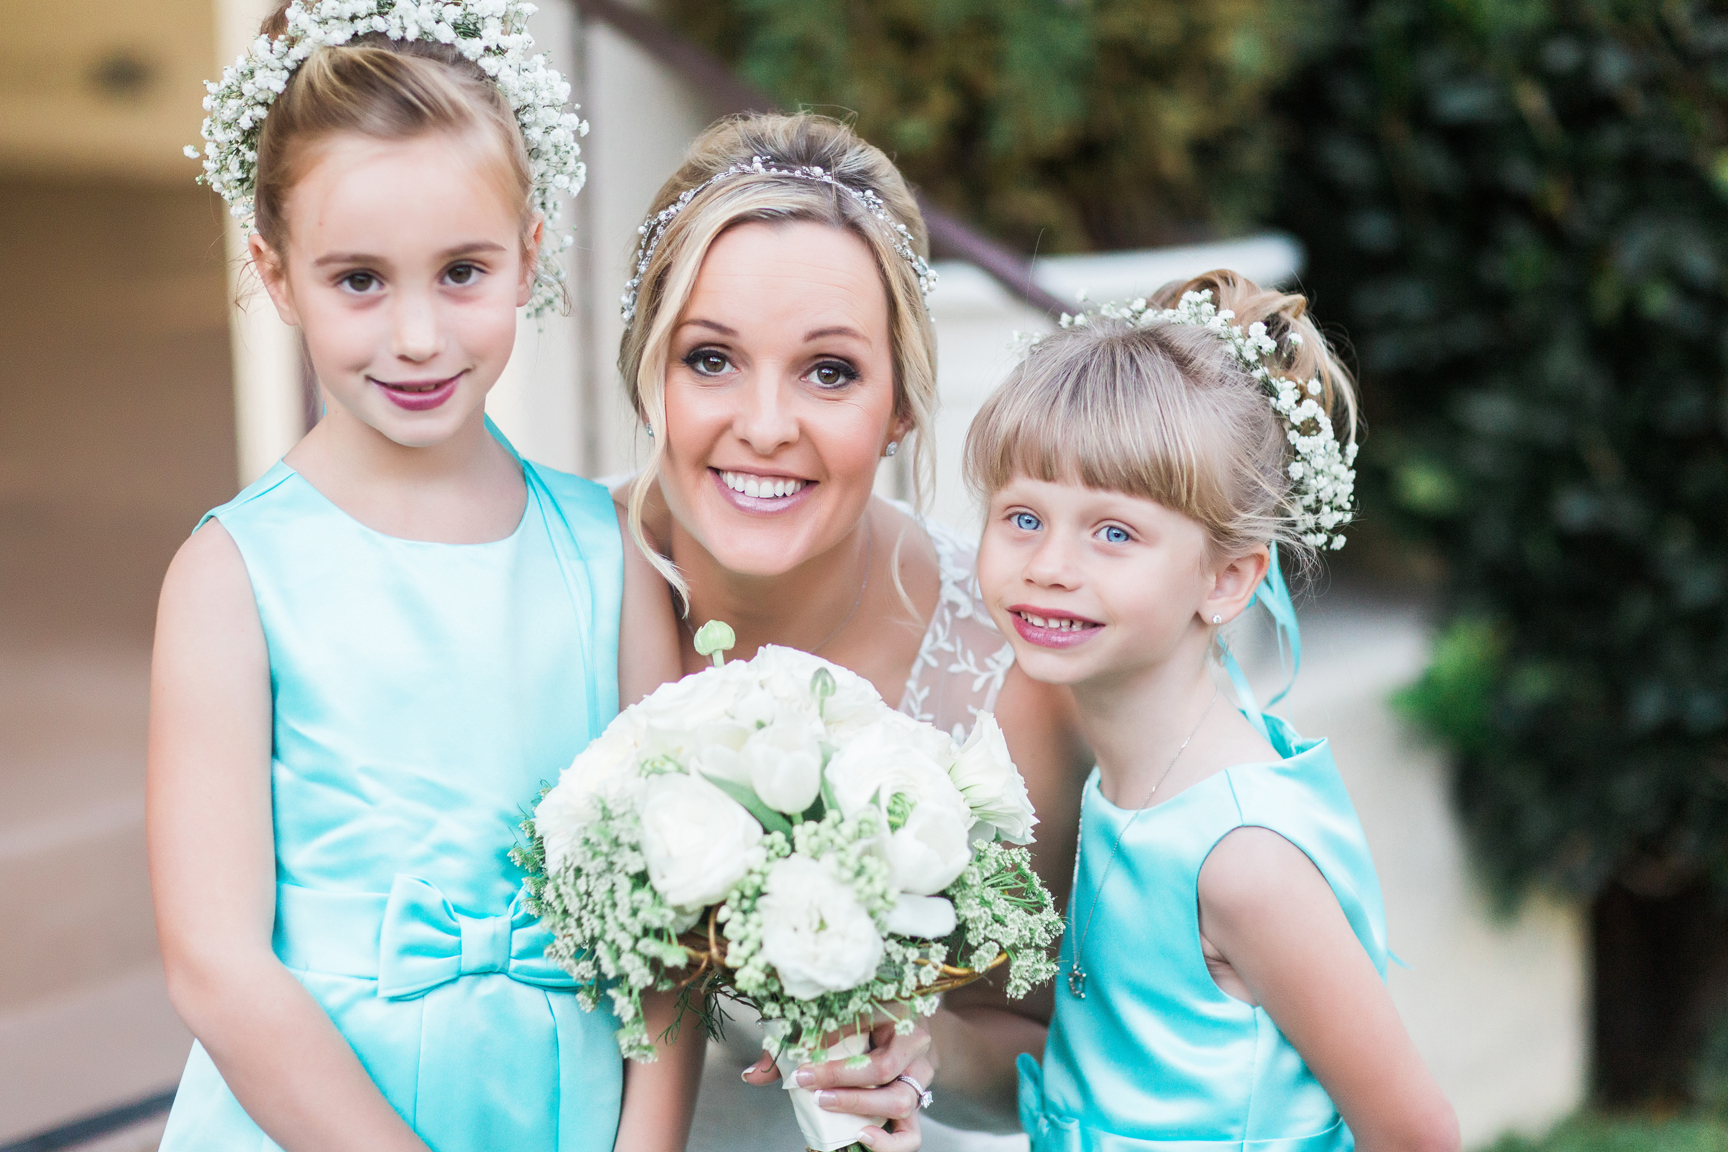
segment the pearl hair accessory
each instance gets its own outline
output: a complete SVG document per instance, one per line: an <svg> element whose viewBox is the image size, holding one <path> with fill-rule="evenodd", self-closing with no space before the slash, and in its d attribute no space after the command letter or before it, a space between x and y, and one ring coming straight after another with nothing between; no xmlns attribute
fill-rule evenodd
<svg viewBox="0 0 1728 1152"><path fill-rule="evenodd" d="M535 286L528 305L529 315L539 316L560 306L565 275L561 257L575 240L570 232L553 232L565 198L578 194L586 179L577 138L587 135L588 125L565 106L572 88L540 55L530 55L533 44L526 22L537 6L520 0L298 0L286 10L287 33L277 38L259 35L219 80L206 83L203 153L189 145L184 154L193 159L204 158L202 181L224 197L246 234L252 232L258 143L267 112L297 68L319 48L344 46L356 37L380 34L397 41L430 41L450 45L489 76L512 109L523 136L531 169L534 205L548 224L548 242L541 246Z"/></svg>
<svg viewBox="0 0 1728 1152"><path fill-rule="evenodd" d="M640 286L658 245L674 218L701 193L716 183L747 175L768 175L825 183L852 196L894 232L894 250L913 267L928 311L930 297L938 276L925 259L917 254L910 230L892 215L878 193L872 189L853 187L819 166L788 166L762 156L756 156L748 163L735 164L682 193L676 200L639 226L638 232L641 237L633 264L634 272L621 299L621 314L626 325L634 318Z"/></svg>

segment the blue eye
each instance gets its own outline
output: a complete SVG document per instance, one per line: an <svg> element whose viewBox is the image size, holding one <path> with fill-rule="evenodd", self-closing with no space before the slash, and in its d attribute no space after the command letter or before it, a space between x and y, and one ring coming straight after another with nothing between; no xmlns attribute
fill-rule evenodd
<svg viewBox="0 0 1728 1152"><path fill-rule="evenodd" d="M1041 528L1041 523L1037 516L1029 512L1021 511L1014 514L1011 518L1011 523L1019 530L1031 532Z"/></svg>
<svg viewBox="0 0 1728 1152"><path fill-rule="evenodd" d="M1132 537L1126 530L1119 526L1109 525L1101 530L1101 535L1106 542L1114 544L1124 544L1130 542Z"/></svg>

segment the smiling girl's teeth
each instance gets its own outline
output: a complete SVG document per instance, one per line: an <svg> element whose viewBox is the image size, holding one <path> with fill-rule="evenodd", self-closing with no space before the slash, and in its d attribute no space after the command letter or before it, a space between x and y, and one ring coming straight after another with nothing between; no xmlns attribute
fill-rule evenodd
<svg viewBox="0 0 1728 1152"><path fill-rule="evenodd" d="M1046 618L1027 612L1020 612L1021 617L1036 627L1061 631L1075 631L1091 625L1078 619L1058 617Z"/></svg>
<svg viewBox="0 0 1728 1152"><path fill-rule="evenodd" d="M806 486L807 481L799 479L759 477L752 474L723 471L719 474L727 487L748 497L757 498L780 498L794 494Z"/></svg>

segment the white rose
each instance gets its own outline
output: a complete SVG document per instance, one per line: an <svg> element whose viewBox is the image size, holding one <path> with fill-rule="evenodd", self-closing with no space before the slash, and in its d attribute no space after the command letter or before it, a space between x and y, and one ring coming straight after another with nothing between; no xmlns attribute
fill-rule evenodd
<svg viewBox="0 0 1728 1152"><path fill-rule="evenodd" d="M921 896L901 893L888 915L886 927L888 932L896 935L929 939L940 939L952 933L957 922L954 906L948 899L934 896Z"/></svg>
<svg viewBox="0 0 1728 1152"><path fill-rule="evenodd" d="M720 901L735 882L764 858L761 827L748 811L707 780L678 773L665 773L651 777L644 787L641 808L643 847L652 884L669 905L685 909L702 907Z"/></svg>
<svg viewBox="0 0 1728 1152"><path fill-rule="evenodd" d="M643 759L666 754L682 764L714 736L714 726L729 723L728 711L747 687L740 673L730 669L743 667L735 663L718 668L711 667L660 687L633 707L641 713L644 730L641 742Z"/></svg>
<svg viewBox="0 0 1728 1152"><path fill-rule="evenodd" d="M750 736L737 755L748 766L751 790L769 807L785 813L798 814L809 808L819 793L822 775L822 753L818 742L823 734L820 724L791 712L783 712Z"/></svg>
<svg viewBox="0 0 1728 1152"><path fill-rule="evenodd" d="M875 974L885 947L872 919L847 886L834 879L821 863L803 855L794 855L777 862L769 872L764 892L757 906L763 923L762 954L775 970L787 994L799 999L812 999L824 993L846 991L863 984Z"/></svg>
<svg viewBox="0 0 1728 1152"><path fill-rule="evenodd" d="M834 681L835 691L822 705L821 715L829 729L849 730L874 720L889 710L871 683L857 673L800 650L769 644L761 648L750 663L755 667L764 687L785 703L803 702L813 710L817 705L811 685L816 669L826 668Z"/></svg>
<svg viewBox="0 0 1728 1152"><path fill-rule="evenodd" d="M1001 729L991 713L982 713L950 769L950 777L965 797L975 819L991 825L1010 843L1027 844L1033 840L1032 828L1037 822L1024 781L1011 758Z"/></svg>
<svg viewBox="0 0 1728 1152"><path fill-rule="evenodd" d="M964 810L933 801L923 801L914 806L902 826L888 836L884 850L891 866L893 883L900 891L930 897L943 890L959 876L971 859L969 832L970 821Z"/></svg>
<svg viewBox="0 0 1728 1152"><path fill-rule="evenodd" d="M627 799L636 785L635 767L642 725L640 714L633 708L620 713L595 740L586 747L560 775L559 781L541 800L535 810L536 828L545 845L547 872L556 873L567 861L574 848L580 826L593 818L592 797L604 794L616 801Z"/></svg>

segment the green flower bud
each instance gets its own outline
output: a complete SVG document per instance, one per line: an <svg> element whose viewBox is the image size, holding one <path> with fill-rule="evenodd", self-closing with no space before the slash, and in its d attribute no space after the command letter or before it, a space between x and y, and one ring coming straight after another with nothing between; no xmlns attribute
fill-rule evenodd
<svg viewBox="0 0 1728 1152"><path fill-rule="evenodd" d="M724 663L724 653L732 648L736 642L735 632L728 624L719 620L710 620L697 630L694 637L694 648L699 655L711 657L716 668Z"/></svg>

